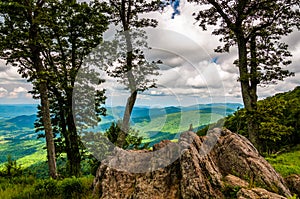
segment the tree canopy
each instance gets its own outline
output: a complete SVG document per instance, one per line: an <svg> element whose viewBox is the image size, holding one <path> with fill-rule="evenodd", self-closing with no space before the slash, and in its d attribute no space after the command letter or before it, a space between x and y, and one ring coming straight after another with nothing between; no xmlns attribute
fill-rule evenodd
<svg viewBox="0 0 300 199"><path fill-rule="evenodd" d="M56 147L59 152L66 152L69 164L69 174L78 176L80 172L80 162L81 158L80 151L81 146L74 120L73 111L73 90L77 74L83 62L84 57L102 41L102 33L107 29L108 21L104 14L107 9L106 4L90 2L89 4L85 3L76 3L76 1L60 1L50 0L44 1L10 1L2 2L2 10L4 21L1 25L1 37L2 52L1 57L5 59L13 65L18 67L18 70L21 75L33 84L33 89L31 92L34 98L46 97L48 102L47 112L49 113L48 122L51 126L47 127L44 122L45 116L45 103L42 103L40 107L39 119L36 124L37 130L45 130L47 138L47 128L57 134L59 134ZM95 91L98 101L104 101L103 92L99 91ZM40 70L34 65L33 56L40 60L41 68ZM99 115L104 114L104 110L98 107L96 111ZM32 45L39 51L32 51ZM40 87L42 81L43 88ZM84 82L87 86L89 82Z"/></svg>

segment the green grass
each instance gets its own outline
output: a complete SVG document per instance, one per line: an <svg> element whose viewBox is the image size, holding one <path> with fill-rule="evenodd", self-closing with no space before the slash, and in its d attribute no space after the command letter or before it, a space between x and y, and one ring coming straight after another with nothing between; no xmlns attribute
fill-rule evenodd
<svg viewBox="0 0 300 199"><path fill-rule="evenodd" d="M288 176L292 174L300 174L300 145L298 145L289 152L280 154L281 155L266 157L266 159L274 168L274 169L284 177Z"/></svg>

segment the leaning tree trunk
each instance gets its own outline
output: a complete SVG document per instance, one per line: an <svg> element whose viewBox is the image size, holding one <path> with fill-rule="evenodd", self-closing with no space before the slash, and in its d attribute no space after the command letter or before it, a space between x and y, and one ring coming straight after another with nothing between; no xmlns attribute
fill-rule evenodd
<svg viewBox="0 0 300 199"><path fill-rule="evenodd" d="M57 176L55 147L54 143L52 127L51 121L50 110L50 105L48 95L47 81L44 78L46 77L43 75L45 72L45 70L42 64L42 61L39 56L40 54L39 46L33 45L31 47L32 56L33 54L32 60L34 64L34 68L36 69L38 82L38 90L40 95L41 105L42 120L45 132L46 141L47 155L48 164L49 170L49 174L54 180ZM37 34L37 32L34 26L31 30L31 35L33 40Z"/></svg>
<svg viewBox="0 0 300 199"><path fill-rule="evenodd" d="M137 97L137 91L133 91L130 96L127 100L127 104L126 105L124 114L123 119L121 130L121 132L119 132L119 135L117 139L117 146L122 148L124 146L125 142L126 135L129 133L130 123L130 119L133 108Z"/></svg>
<svg viewBox="0 0 300 199"><path fill-rule="evenodd" d="M124 32L126 43L126 64L125 69L126 67L126 78L128 79L129 89L131 93L130 97L127 100L121 128L121 130L118 134L116 145L122 148L125 144L126 135L129 133L130 123L130 119L131 115L137 96L138 91L137 90L136 80L132 71L133 53L133 49L131 37L130 32L129 23L131 12L132 1L130 0L129 1L127 12L126 11L125 0L121 0L121 8L120 15Z"/></svg>

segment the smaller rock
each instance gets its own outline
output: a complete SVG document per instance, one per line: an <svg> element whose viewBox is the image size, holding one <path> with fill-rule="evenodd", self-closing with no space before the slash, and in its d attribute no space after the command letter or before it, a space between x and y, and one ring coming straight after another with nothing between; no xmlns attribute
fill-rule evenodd
<svg viewBox="0 0 300 199"><path fill-rule="evenodd" d="M169 140L162 140L162 141L158 143L153 145L153 151L155 151L159 150L163 148L170 143L172 142Z"/></svg>
<svg viewBox="0 0 300 199"><path fill-rule="evenodd" d="M249 186L249 183L244 180L243 180L240 178L230 174L228 175L224 178L225 182L231 186L235 187L236 186L246 188Z"/></svg>
<svg viewBox="0 0 300 199"><path fill-rule="evenodd" d="M256 188L248 189L242 188L237 194L237 198L240 199L256 199L260 198L265 199L287 199L287 198L282 196L268 191L262 188Z"/></svg>
<svg viewBox="0 0 300 199"><path fill-rule="evenodd" d="M285 178L285 180L287 183L287 185L290 190L293 194L298 194L296 195L300 196L300 175L292 174L294 175L291 175Z"/></svg>

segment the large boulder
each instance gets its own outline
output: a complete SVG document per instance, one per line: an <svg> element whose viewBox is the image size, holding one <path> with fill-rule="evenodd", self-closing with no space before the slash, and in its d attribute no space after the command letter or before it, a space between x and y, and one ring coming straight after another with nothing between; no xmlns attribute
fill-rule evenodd
<svg viewBox="0 0 300 199"><path fill-rule="evenodd" d="M118 198L122 199L129 198L141 199L166 198L227 198L223 192L225 187L229 184L240 187L240 198L246 197L250 191L252 195L257 195L264 190L271 194L276 193L282 196L292 196L283 179L272 167L258 152L246 138L240 135L233 133L228 130L215 129L208 132L208 136L199 137L192 132L186 132L181 135L177 143L173 143L165 141L162 145L157 145L156 150L162 150L166 149L166 155L154 156L152 151L124 151L121 149L117 149L115 155L104 160L99 167L93 184L94 188L94 194L100 198ZM145 168L145 164L154 165L148 172L138 168ZM173 159L167 160L167 156L176 157L177 154L181 157L174 161ZM138 158L146 154L148 160L144 161ZM251 189L254 187L261 187L259 191ZM168 166L159 167L159 165L168 165Z"/></svg>

